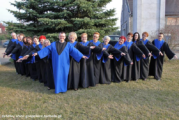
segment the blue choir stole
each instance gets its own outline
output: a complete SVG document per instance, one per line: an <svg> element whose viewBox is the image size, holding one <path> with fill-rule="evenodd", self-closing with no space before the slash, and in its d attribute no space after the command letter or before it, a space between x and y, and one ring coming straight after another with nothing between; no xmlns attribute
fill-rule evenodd
<svg viewBox="0 0 179 120"><path fill-rule="evenodd" d="M12 54L11 57L13 60L16 60L16 55L14 54ZM16 39L11 39L12 42L16 42L16 44L18 44L18 40Z"/></svg>
<svg viewBox="0 0 179 120"><path fill-rule="evenodd" d="M120 49L125 46L125 44L121 44L121 45L117 42L114 47L115 48L119 50ZM119 57L115 57L116 61L119 61L121 58L121 54Z"/></svg>
<svg viewBox="0 0 179 120"><path fill-rule="evenodd" d="M104 45L104 42L103 44L103 48L106 48L106 51L110 45L111 44ZM104 56L102 62L105 63L106 63L107 59L108 61L108 56L107 58L105 57ZM100 60L103 55L103 52L101 52L100 56Z"/></svg>
<svg viewBox="0 0 179 120"><path fill-rule="evenodd" d="M82 46L87 46L89 43L89 41L85 42L80 42L80 44L84 45ZM84 55L89 58L91 54L91 50L90 48L89 53L88 55Z"/></svg>
<svg viewBox="0 0 179 120"><path fill-rule="evenodd" d="M89 41L91 42L96 46L97 46L102 42L99 41L95 42L92 40ZM100 60L103 54L103 52L100 53L102 54L96 54L97 60Z"/></svg>
<svg viewBox="0 0 179 120"><path fill-rule="evenodd" d="M163 40L160 41L157 39L154 40L154 45L160 50L163 45L165 41ZM159 56L157 56L153 54L153 58L155 59Z"/></svg>
<svg viewBox="0 0 179 120"><path fill-rule="evenodd" d="M70 43L69 41L70 45L72 45L74 48L77 43L77 41L73 42L75 43Z"/></svg>

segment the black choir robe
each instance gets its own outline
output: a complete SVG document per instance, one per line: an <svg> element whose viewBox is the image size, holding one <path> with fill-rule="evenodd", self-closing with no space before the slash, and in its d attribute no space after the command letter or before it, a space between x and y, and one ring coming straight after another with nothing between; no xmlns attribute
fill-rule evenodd
<svg viewBox="0 0 179 120"><path fill-rule="evenodd" d="M149 76L154 76L155 79L160 80L162 76L163 66L164 56L159 55L158 56L154 56L153 54L153 58L152 56L149 69ZM163 40L159 41L158 39L154 39L156 40L152 41L152 45L153 43L163 54L164 55L164 52L170 60L171 59L176 55L171 51L172 50L168 47L170 46Z"/></svg>
<svg viewBox="0 0 179 120"><path fill-rule="evenodd" d="M94 49L90 50L89 53L89 54L84 55L88 57L88 59L86 59L82 58L80 62L80 86L84 88L86 88L90 86L94 86L96 85L96 81L94 77L94 70L93 59L93 55L94 53L98 54L96 53L100 54L102 52L102 48L96 46ZM95 46L92 42L87 41L86 43L80 42L82 45L87 46Z"/></svg>
<svg viewBox="0 0 179 120"><path fill-rule="evenodd" d="M28 68L28 64L27 63L29 59L27 60L22 61L22 65L21 63L20 68L24 73L25 71L26 77L30 76L30 73ZM29 49L29 46L25 45L23 45L22 50L20 54L19 58L22 58Z"/></svg>
<svg viewBox="0 0 179 120"><path fill-rule="evenodd" d="M100 54L102 53L93 53L92 55L93 59L94 73L94 79L96 80L96 84L99 84L100 73L101 65L101 59ZM99 41L96 42L96 43L92 40L89 41L91 42L96 46L100 48L102 48L102 43Z"/></svg>
<svg viewBox="0 0 179 120"><path fill-rule="evenodd" d="M139 66L142 64L140 64L142 57L138 57L137 55L132 56L135 58L133 58L132 73L132 80L138 80L140 78L141 68L143 66ZM142 41L135 41L136 44L139 49L145 54L145 55L147 59L150 52L149 51Z"/></svg>
<svg viewBox="0 0 179 120"><path fill-rule="evenodd" d="M148 78L149 72L149 65L150 57L145 58L147 59L142 58L140 61L140 78L144 80L147 78ZM147 48L153 55L158 56L160 51L159 50L159 49L152 44L153 43L148 40L144 40L146 41L140 40L143 41L144 44Z"/></svg>
<svg viewBox="0 0 179 120"><path fill-rule="evenodd" d="M124 80L124 78L123 74L125 74L123 70L124 70L124 66L126 69L127 65L130 65L131 63L131 59L128 53L127 47L123 44L121 45L117 42L114 47L115 48L126 54L127 55L122 56L119 54L114 54L114 59L111 60L111 65L112 69L111 70L112 76L111 80L112 78L112 82L120 82Z"/></svg>
<svg viewBox="0 0 179 120"><path fill-rule="evenodd" d="M11 54L11 53L18 43L18 40L16 39L11 39L5 51L6 52L6 56L7 55ZM12 54L11 56L11 57L13 60L16 71L16 73L18 73L19 75L18 67L16 63L16 54Z"/></svg>
<svg viewBox="0 0 179 120"><path fill-rule="evenodd" d="M20 55L22 51L22 48L24 44L22 41L19 41L18 43L12 51L11 54L16 54L16 60L18 60ZM16 62L17 70L19 74L24 75L25 75L25 73L22 69L22 64L24 63L20 62Z"/></svg>
<svg viewBox="0 0 179 120"><path fill-rule="evenodd" d="M80 83L80 62L78 62L72 57L70 57L70 68L68 78L68 89L72 89L77 90ZM89 54L89 51L90 47L88 46L84 46L79 43L80 42L75 41L74 43L68 43L70 44L77 49L83 54Z"/></svg>
<svg viewBox="0 0 179 120"><path fill-rule="evenodd" d="M24 56L29 55L28 62L27 63L30 74L30 78L34 80L36 80L38 78L37 74L36 70L37 72L35 64L35 57L30 54L32 50L33 51L35 47L35 44L33 44L29 46L29 50L24 54Z"/></svg>
<svg viewBox="0 0 179 120"><path fill-rule="evenodd" d="M111 45L110 44L104 45L106 44L102 43L104 49L105 47L106 49L107 50L103 51L102 55L103 53L101 66L100 73L100 79L99 83L104 84L110 84L111 82L111 61L112 60L108 59L108 57L110 53L114 55L120 55L121 53L121 51L116 49ZM107 51L107 55L106 53Z"/></svg>
<svg viewBox="0 0 179 120"><path fill-rule="evenodd" d="M129 55L133 63L134 64L135 64L134 61L135 63L136 56L140 58L142 57L143 53L137 46L136 44L131 41L132 42L127 42L127 41L123 44L125 44L128 50ZM131 79L135 79L139 76L137 76L138 74L135 75L134 73L136 73L135 69L132 69L132 67L133 65L127 65L129 66L125 66L123 70L124 71L123 74L123 79L127 81L128 83Z"/></svg>

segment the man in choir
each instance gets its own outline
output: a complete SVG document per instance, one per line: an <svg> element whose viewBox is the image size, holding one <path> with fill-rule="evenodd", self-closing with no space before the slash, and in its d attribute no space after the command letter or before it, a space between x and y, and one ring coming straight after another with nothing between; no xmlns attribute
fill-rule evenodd
<svg viewBox="0 0 179 120"><path fill-rule="evenodd" d="M12 32L14 33L11 33L12 38L9 43L4 53L2 54L4 54L3 57L4 58L7 54L8 56L15 47L16 45L16 42L18 42L16 33ZM18 74L17 70L16 61L16 55L14 54L12 54L11 57L13 60L16 71Z"/></svg>
<svg viewBox="0 0 179 120"><path fill-rule="evenodd" d="M61 92L63 92L62 93L67 91L68 79L69 70L70 66L70 56L72 56L78 63L81 59L82 58L88 58L85 56L69 43L65 42L66 36L67 35L63 32L62 32L60 33L59 34L59 41L53 42L51 45L44 48L36 53L33 54L33 56L40 55L38 56L42 59L51 54L52 56L52 62L53 74L55 86L55 93L57 94Z"/></svg>
<svg viewBox="0 0 179 120"><path fill-rule="evenodd" d="M173 58L177 59L178 58L175 54L175 53L172 52L168 44L168 43L163 40L164 36L164 34L163 33L159 33L158 38L159 39L156 39L153 41L152 42L161 52L163 55L163 56L159 55L160 56L155 56L151 58L150 66L149 71L149 75L151 76L155 76L153 77L157 80L160 80L162 76L163 66L164 57L164 53L165 53L170 60Z"/></svg>

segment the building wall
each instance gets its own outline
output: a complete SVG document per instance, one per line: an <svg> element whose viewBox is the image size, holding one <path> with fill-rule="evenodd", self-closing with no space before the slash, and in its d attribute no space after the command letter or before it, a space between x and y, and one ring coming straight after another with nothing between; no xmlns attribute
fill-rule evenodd
<svg viewBox="0 0 179 120"><path fill-rule="evenodd" d="M156 34L159 30L164 28L165 26L165 0L133 0L133 32L140 32L138 33L142 34L142 32L146 31L151 35Z"/></svg>

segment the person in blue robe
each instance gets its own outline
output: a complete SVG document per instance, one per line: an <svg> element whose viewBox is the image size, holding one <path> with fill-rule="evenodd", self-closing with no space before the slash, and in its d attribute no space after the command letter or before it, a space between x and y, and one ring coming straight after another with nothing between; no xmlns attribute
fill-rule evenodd
<svg viewBox="0 0 179 120"><path fill-rule="evenodd" d="M36 53L33 54L33 56L40 55L38 56L42 59L51 54L52 58L52 64L54 80L55 88L55 92L56 94L61 93L63 93L67 91L68 79L69 70L70 66L70 56L72 56L78 63L81 59L82 58L88 58L85 56L75 48L69 43L65 42L66 34L63 32L62 31L59 35L59 41L54 42L49 46L48 46L41 50Z"/></svg>

